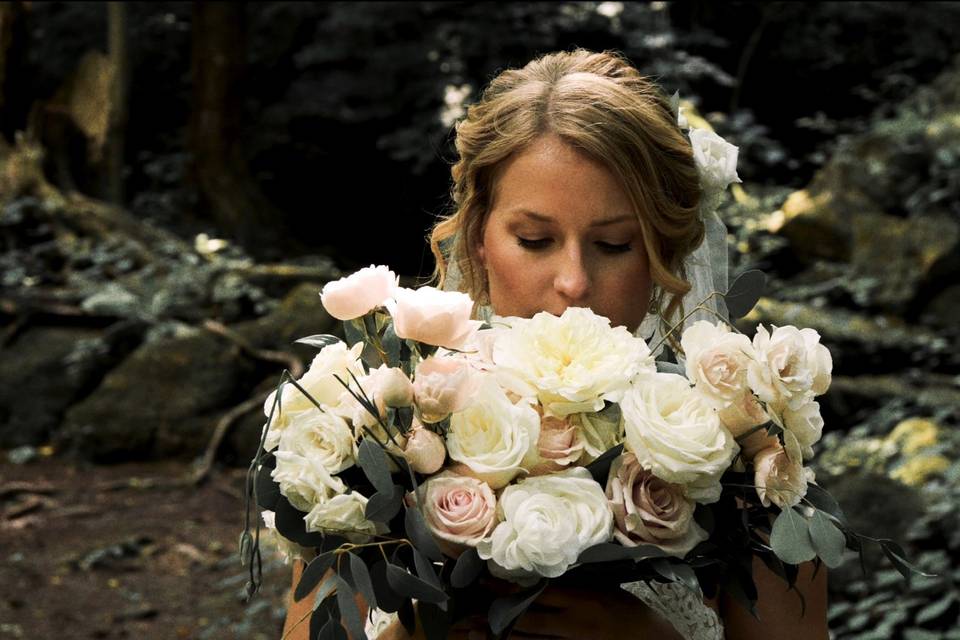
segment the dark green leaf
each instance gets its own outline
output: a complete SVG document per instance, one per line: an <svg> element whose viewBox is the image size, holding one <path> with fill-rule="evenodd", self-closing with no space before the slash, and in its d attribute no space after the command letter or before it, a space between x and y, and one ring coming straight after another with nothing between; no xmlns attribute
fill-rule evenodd
<svg viewBox="0 0 960 640"><path fill-rule="evenodd" d="M402 506L403 488L398 485L391 486L390 493L377 493L370 497L365 509L365 517L371 521L387 523L395 517Z"/></svg>
<svg viewBox="0 0 960 640"><path fill-rule="evenodd" d="M318 334L298 339L294 342L304 344L315 347L321 350L325 347L342 341L336 336L328 334Z"/></svg>
<svg viewBox="0 0 960 640"><path fill-rule="evenodd" d="M388 564L386 568L386 578L391 588L400 595L436 604L445 603L448 598L447 594L413 575L396 565Z"/></svg>
<svg viewBox="0 0 960 640"><path fill-rule="evenodd" d="M280 487L271 476L271 469L263 465L256 473L255 483L256 483L258 505L262 508L271 511L275 511L277 502L281 497ZM274 458L271 454L270 458Z"/></svg>
<svg viewBox="0 0 960 640"><path fill-rule="evenodd" d="M818 510L814 512L809 524L809 530L812 543L817 554L829 568L834 568L840 565L846 544L846 539L844 535L824 513Z"/></svg>
<svg viewBox="0 0 960 640"><path fill-rule="evenodd" d="M883 551L894 566L904 577L908 579L913 575L929 578L937 577L936 574L925 573L906 559L906 554L902 547L897 543L891 540L882 539L878 541Z"/></svg>
<svg viewBox="0 0 960 640"><path fill-rule="evenodd" d="M377 492L391 495L393 483L389 469L387 456L382 447L374 442L369 438L364 438L359 447L358 451L357 462L360 467Z"/></svg>
<svg viewBox="0 0 960 640"><path fill-rule="evenodd" d="M358 342L364 342L364 334L362 322L362 319L354 319L343 322L347 346L352 346Z"/></svg>
<svg viewBox="0 0 960 640"><path fill-rule="evenodd" d="M332 621L337 628L341 628L338 620L340 616L336 598L331 598L323 601L319 606L315 607L310 619L309 632L311 638L316 638L325 637L320 635L328 622ZM345 634L343 635L325 636L328 638L343 638ZM332 633L332 629L327 632Z"/></svg>
<svg viewBox="0 0 960 640"><path fill-rule="evenodd" d="M591 474L594 480L601 484L601 486L606 486L607 477L609 473L610 466L615 459L620 456L623 450L623 445L619 444L605 452L595 460L585 467Z"/></svg>
<svg viewBox="0 0 960 640"><path fill-rule="evenodd" d="M799 564L813 559L816 555L810 536L808 521L792 508L786 508L776 519L772 527L770 539L770 544L774 551L780 559L789 564Z"/></svg>
<svg viewBox="0 0 960 640"><path fill-rule="evenodd" d="M417 615L416 610L411 599L408 598L403 600L402 604L397 612L399 620L406 630L409 636L414 636L416 631L416 621ZM426 603L421 603L417 608L421 607Z"/></svg>
<svg viewBox="0 0 960 640"><path fill-rule="evenodd" d="M342 622L349 632L352 640L366 639L363 619L355 599L354 591L346 581L337 575L336 582L338 604L341 614Z"/></svg>
<svg viewBox="0 0 960 640"><path fill-rule="evenodd" d="M639 545L635 547L627 547L614 543L600 543L583 551L578 559L578 563L584 564L591 563L616 561L630 559L637 561L648 558L660 558L666 555L663 550L653 545Z"/></svg>
<svg viewBox="0 0 960 640"><path fill-rule="evenodd" d="M497 637L516 619L524 613L527 609L540 595L549 583L544 578L531 588L508 596L495 599L491 604L488 615L490 628Z"/></svg>
<svg viewBox="0 0 960 640"><path fill-rule="evenodd" d="M333 552L328 552L315 557L307 566L303 572L295 590L294 599L297 602L307 596L320 581L326 573L332 566L336 556Z"/></svg>
<svg viewBox="0 0 960 640"><path fill-rule="evenodd" d="M377 606L382 610L389 613L393 613L398 611L402 605L404 599L391 588L387 580L386 575L387 562L384 560L380 560L371 567L370 576L376 596Z"/></svg>
<svg viewBox="0 0 960 640"><path fill-rule="evenodd" d="M668 373L680 375L686 377L686 372L685 367L673 362L668 362L661 360L657 360L656 363L657 373Z"/></svg>
<svg viewBox="0 0 960 640"><path fill-rule="evenodd" d="M419 615L427 640L443 640L447 638L451 620L450 614L445 610L434 604L424 602L418 604L417 611Z"/></svg>
<svg viewBox="0 0 960 640"><path fill-rule="evenodd" d="M699 591L699 583L695 573L690 566L682 562L672 562L664 558L655 558L651 564L655 571L663 577L673 582L681 584L694 591Z"/></svg>
<svg viewBox="0 0 960 640"><path fill-rule="evenodd" d="M471 546L459 556L453 569L450 578L452 586L459 589L465 588L471 584L478 578L484 567L484 561L480 559L476 549Z"/></svg>
<svg viewBox="0 0 960 640"><path fill-rule="evenodd" d="M763 294L766 284L766 276L761 270L747 270L739 275L730 286L724 297L730 319L742 318L750 312Z"/></svg>
<svg viewBox="0 0 960 640"><path fill-rule="evenodd" d="M807 489L805 500L817 509L826 513L836 518L841 524L845 524L846 518L840 506L830 493L820 486L813 483L809 483Z"/></svg>
<svg viewBox="0 0 960 640"><path fill-rule="evenodd" d="M400 362L401 348L401 340L396 336L393 322L389 321L386 326L383 333L382 343L387 359L387 364L392 367L399 366Z"/></svg>
<svg viewBox="0 0 960 640"><path fill-rule="evenodd" d="M710 506L699 504L697 504L694 514L694 519L698 525L706 531L708 535L712 535L716 525L713 510Z"/></svg>
<svg viewBox="0 0 960 640"><path fill-rule="evenodd" d="M278 532L284 537L304 547L316 547L323 543L324 535L318 532L307 532L305 523L303 518L306 514L294 508L286 498L282 497L275 503L275 524Z"/></svg>
<svg viewBox="0 0 960 640"><path fill-rule="evenodd" d="M336 583L334 574L330 574L320 584L317 590L312 608L316 609L323 604L326 599L332 594L333 594Z"/></svg>
<svg viewBox="0 0 960 640"><path fill-rule="evenodd" d="M438 589L443 589L443 585L432 563L424 555L415 548L413 549L414 561L417 574L420 578Z"/></svg>
<svg viewBox="0 0 960 640"><path fill-rule="evenodd" d="M376 606L376 594L374 590L369 571L364 561L358 556L353 553L349 553L348 556L352 583L355 587L363 596L368 604L371 608Z"/></svg>
<svg viewBox="0 0 960 640"><path fill-rule="evenodd" d="M426 523L422 514L416 507L407 507L405 517L405 529L407 535L417 549L427 557L432 560L437 561L443 561L443 556Z"/></svg>
<svg viewBox="0 0 960 640"><path fill-rule="evenodd" d="M319 632L319 634L315 636L318 640L348 640L348 636L340 622L340 621L335 618L329 618Z"/></svg>

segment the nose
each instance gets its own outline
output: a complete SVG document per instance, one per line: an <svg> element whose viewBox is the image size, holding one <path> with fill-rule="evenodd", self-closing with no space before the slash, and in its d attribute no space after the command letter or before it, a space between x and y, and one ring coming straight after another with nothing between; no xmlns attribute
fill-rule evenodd
<svg viewBox="0 0 960 640"><path fill-rule="evenodd" d="M579 248L572 248L562 254L559 258L560 262L557 269L554 281L554 288L569 306L579 306L585 299L590 289L590 274L582 253Z"/></svg>

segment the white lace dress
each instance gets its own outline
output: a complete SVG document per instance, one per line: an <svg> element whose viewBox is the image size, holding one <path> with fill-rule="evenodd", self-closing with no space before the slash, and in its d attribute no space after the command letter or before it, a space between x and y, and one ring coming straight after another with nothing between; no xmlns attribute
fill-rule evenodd
<svg viewBox="0 0 960 640"><path fill-rule="evenodd" d="M724 633L722 623L714 611L704 604L702 596L679 584L672 583L641 582L624 583L621 587L639 599L664 618L669 621L685 640L724 640ZM367 637L373 640L397 619L396 614L389 614L376 609L367 622L366 629Z"/></svg>

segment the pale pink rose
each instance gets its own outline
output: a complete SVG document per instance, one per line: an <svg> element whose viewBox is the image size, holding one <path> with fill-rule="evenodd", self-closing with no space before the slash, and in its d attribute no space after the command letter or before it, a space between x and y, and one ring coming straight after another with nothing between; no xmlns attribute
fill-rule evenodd
<svg viewBox="0 0 960 640"><path fill-rule="evenodd" d="M651 544L663 549L666 553L682 558L696 545L707 538L707 534L693 519L695 503L685 497L683 486L665 482L641 466L633 454L628 453L615 460L610 470L606 490L606 495L615 519L614 538L624 546L633 547L642 544Z"/></svg>
<svg viewBox="0 0 960 640"><path fill-rule="evenodd" d="M497 502L493 490L483 481L470 477L461 476L445 471L431 478L421 485L420 494L423 499L423 511L427 524L443 552L452 557L457 557L464 550L490 535L497 522L496 510Z"/></svg>
<svg viewBox="0 0 960 640"><path fill-rule="evenodd" d="M570 416L562 418L548 416L541 418L539 438L537 444L537 459L535 464L529 471L529 475L541 475L561 471L565 468L579 459L583 453L584 443L579 435L579 431Z"/></svg>
<svg viewBox="0 0 960 640"><path fill-rule="evenodd" d="M760 324L752 342L757 359L749 364L748 381L751 388L762 401L796 411L813 398L827 391L831 380L832 360L829 351L819 343L820 335L813 329L799 329L790 325L773 328L772 333Z"/></svg>
<svg viewBox="0 0 960 640"><path fill-rule="evenodd" d="M436 433L418 424L408 432L403 455L413 471L423 474L431 474L437 472L442 466L446 457L446 450L444 439Z"/></svg>
<svg viewBox="0 0 960 640"><path fill-rule="evenodd" d="M398 286L399 279L388 267L371 265L341 279L327 283L320 293L322 304L329 314L337 319L346 321L363 316L384 303Z"/></svg>
<svg viewBox="0 0 960 640"><path fill-rule="evenodd" d="M783 509L789 508L799 503L807 491L808 474L803 468L800 447L792 433L788 431L784 433L785 446L779 444L763 449L754 457L755 479L756 491L763 505L769 507L772 503Z"/></svg>
<svg viewBox="0 0 960 640"><path fill-rule="evenodd" d="M453 412L464 410L477 390L480 382L480 377L467 362L455 357L431 356L420 362L416 367L413 385L414 398L424 422L433 423L441 421Z"/></svg>
<svg viewBox="0 0 960 640"><path fill-rule="evenodd" d="M758 426L769 421L769 417L758 400L751 392L747 391L734 399L731 405L719 411L720 420L730 433L736 438Z"/></svg>
<svg viewBox="0 0 960 640"><path fill-rule="evenodd" d="M395 332L398 337L413 340L427 344L454 349L459 349L483 323L470 319L474 303L466 293L439 290L433 287L425 286L414 290L400 287L394 290L392 299L386 301L386 305L393 318Z"/></svg>
<svg viewBox="0 0 960 640"><path fill-rule="evenodd" d="M698 321L684 331L681 340L681 346L686 357L686 373L689 380L712 406L718 409L723 409L734 402L747 391L747 374L749 365L753 360L753 348L749 339L741 334L731 332L726 325L721 323L713 324L706 321Z"/></svg>

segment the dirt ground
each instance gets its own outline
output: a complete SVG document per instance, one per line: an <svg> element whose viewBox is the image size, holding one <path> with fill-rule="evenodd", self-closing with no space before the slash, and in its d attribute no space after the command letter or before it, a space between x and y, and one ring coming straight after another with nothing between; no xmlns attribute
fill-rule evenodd
<svg viewBox="0 0 960 640"><path fill-rule="evenodd" d="M243 590L248 576L237 555L238 538L243 526L243 470L219 470L201 487L173 483L191 470L183 463L143 463L112 466L80 466L51 458L23 465L0 464L0 640L11 638L68 640L92 638L183 639L279 639L282 630L284 593L289 586L289 569L267 548L264 553L264 588L247 604Z"/></svg>

